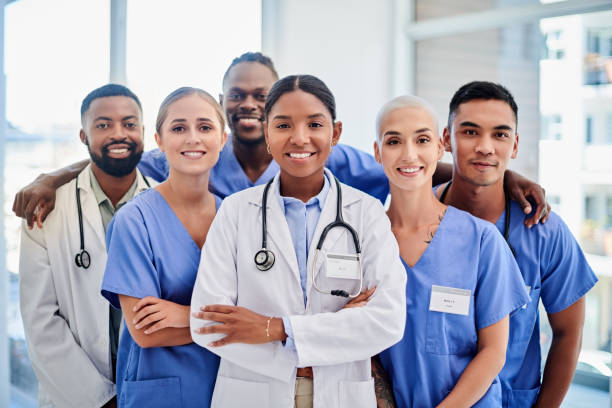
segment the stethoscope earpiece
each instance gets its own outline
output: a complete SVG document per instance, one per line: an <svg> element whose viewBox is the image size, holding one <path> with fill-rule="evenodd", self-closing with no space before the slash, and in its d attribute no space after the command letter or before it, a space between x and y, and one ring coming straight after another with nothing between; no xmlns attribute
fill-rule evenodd
<svg viewBox="0 0 612 408"><path fill-rule="evenodd" d="M275 261L275 257L273 252L264 248L263 248L255 254L254 261L258 270L263 271L267 271L273 266Z"/></svg>

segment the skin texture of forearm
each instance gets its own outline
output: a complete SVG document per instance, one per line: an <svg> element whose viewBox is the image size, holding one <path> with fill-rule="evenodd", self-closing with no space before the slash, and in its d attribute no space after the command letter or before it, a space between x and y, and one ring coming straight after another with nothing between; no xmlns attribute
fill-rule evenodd
<svg viewBox="0 0 612 408"><path fill-rule="evenodd" d="M438 408L465 407L472 406L483 397L502 368L505 362L505 354L507 345L509 321L507 315L504 319L486 328L479 330L478 335L478 351L476 355L468 365L460 377L452 391L449 394L438 406Z"/></svg>
<svg viewBox="0 0 612 408"><path fill-rule="evenodd" d="M584 297L566 309L558 313L549 315L549 320L553 329L553 338L546 362L542 384L536 405L536 407L559 407L564 399L573 377L582 344L582 329L584 318Z"/></svg>
<svg viewBox="0 0 612 408"><path fill-rule="evenodd" d="M43 176L49 180L55 188L59 188L59 187L77 177L77 176L90 162L89 158L81 161L67 166L49 173L44 174L38 177Z"/></svg>
<svg viewBox="0 0 612 408"><path fill-rule="evenodd" d="M376 399L377 401L377 408L395 408L396 404L394 399L392 386L378 356L375 356L371 358L372 375L374 379Z"/></svg>

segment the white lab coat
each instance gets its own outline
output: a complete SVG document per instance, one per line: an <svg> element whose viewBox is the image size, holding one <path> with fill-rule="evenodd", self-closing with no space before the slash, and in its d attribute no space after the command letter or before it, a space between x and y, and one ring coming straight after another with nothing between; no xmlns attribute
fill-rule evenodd
<svg viewBox="0 0 612 408"><path fill-rule="evenodd" d="M80 250L80 239L75 187L76 179L57 189L55 209L49 214L41 229L35 227L30 231L24 221L22 225L19 274L20 278L20 303L30 360L39 381L39 403L41 407L101 407L115 395L115 386L112 381L112 366L109 339L109 303L99 294L107 258L104 229L99 208L90 183L90 170L88 165L78 176L82 209L85 248L92 258L89 269L78 268L75 263L75 256ZM138 172L137 193L147 188L142 175Z"/></svg>
<svg viewBox="0 0 612 408"><path fill-rule="evenodd" d="M310 273L317 242L324 227L336 218L337 189L333 180L318 222L308 256L307 303L305 308L296 256L286 219L273 192L279 180L278 174L267 198L267 225L268 247L276 254L276 263L269 271L259 271L254 264L254 255L261 247L262 230L261 215L263 185L245 190L226 198L212 224L204 246L191 304L192 312L204 305L225 304L243 306L266 316L290 317L297 353L277 342L256 345L232 344L215 348L207 345L224 335L203 335L192 333L194 341L219 355L221 360L212 401L212 407L294 407L296 367L312 366L314 373L314 407L372 407L376 405L373 380L371 374L370 357L389 347L401 339L405 324L405 294L406 276L389 222L379 201L343 184L343 218L358 232L363 254L364 288L377 287L375 294L366 306L341 310L348 299L320 293L313 288ZM316 269L317 285L322 288L355 291L360 281L326 277L325 258L327 252L353 254L355 250L350 234L344 228L333 228L327 235ZM208 323L191 317L191 327L196 328Z"/></svg>

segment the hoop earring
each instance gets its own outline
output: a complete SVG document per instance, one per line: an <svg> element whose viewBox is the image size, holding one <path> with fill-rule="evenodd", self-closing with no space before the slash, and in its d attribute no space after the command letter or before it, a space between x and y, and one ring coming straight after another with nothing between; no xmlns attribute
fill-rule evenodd
<svg viewBox="0 0 612 408"><path fill-rule="evenodd" d="M271 155L271 152L270 147L268 143L266 143L266 150L269 155Z"/></svg>

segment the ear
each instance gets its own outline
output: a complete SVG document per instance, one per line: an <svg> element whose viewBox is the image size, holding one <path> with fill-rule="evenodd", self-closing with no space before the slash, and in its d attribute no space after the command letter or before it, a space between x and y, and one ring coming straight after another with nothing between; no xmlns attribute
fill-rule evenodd
<svg viewBox="0 0 612 408"><path fill-rule="evenodd" d="M437 161L441 160L445 150L443 138L438 138L437 142L438 152L437 157Z"/></svg>
<svg viewBox="0 0 612 408"><path fill-rule="evenodd" d="M227 141L228 136L226 131L223 131L221 143L221 149L222 149Z"/></svg>
<svg viewBox="0 0 612 408"><path fill-rule="evenodd" d="M165 152L162 141L162 139L158 132L155 132L155 140L159 148L162 152Z"/></svg>
<svg viewBox="0 0 612 408"><path fill-rule="evenodd" d="M443 142L444 150L452 153L451 142L450 132L448 127L445 127L443 131Z"/></svg>
<svg viewBox="0 0 612 408"><path fill-rule="evenodd" d="M513 149L511 157L513 159L517 157L518 153L519 135L520 134L516 133L514 142L513 147Z"/></svg>
<svg viewBox="0 0 612 408"><path fill-rule="evenodd" d="M378 142L376 141L374 141L374 155L375 159L378 163L382 164L382 161L380 147Z"/></svg>
<svg viewBox="0 0 612 408"><path fill-rule="evenodd" d="M331 144L334 146L337 144L340 138L342 131L342 121L338 121L334 123L333 128L333 132Z"/></svg>
<svg viewBox="0 0 612 408"><path fill-rule="evenodd" d="M268 147L268 152L269 150L269 134L267 121L264 120L262 123L263 129L264 130L265 142Z"/></svg>
<svg viewBox="0 0 612 408"><path fill-rule="evenodd" d="M79 133L79 135L80 139L83 144L87 145L87 137L84 130L82 128Z"/></svg>

